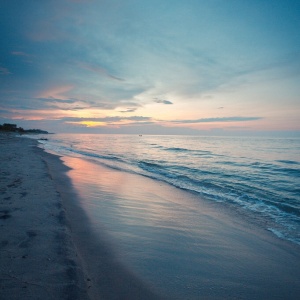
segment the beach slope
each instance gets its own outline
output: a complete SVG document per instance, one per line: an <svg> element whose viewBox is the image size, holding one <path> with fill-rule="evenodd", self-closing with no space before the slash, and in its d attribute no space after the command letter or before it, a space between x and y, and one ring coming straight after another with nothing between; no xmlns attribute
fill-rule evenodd
<svg viewBox="0 0 300 300"><path fill-rule="evenodd" d="M87 290L83 275L76 258L76 255L70 234L66 225L65 214L60 195L55 189L53 180L49 174L47 166L41 156L42 151L36 147L36 140L18 137L13 134L0 134L0 143L1 162L0 167L0 293L0 299L45 299L87 299Z"/></svg>

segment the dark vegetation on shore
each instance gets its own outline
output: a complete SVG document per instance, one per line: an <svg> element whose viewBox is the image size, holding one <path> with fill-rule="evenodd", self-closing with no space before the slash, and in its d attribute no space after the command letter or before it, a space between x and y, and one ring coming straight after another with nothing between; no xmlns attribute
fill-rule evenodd
<svg viewBox="0 0 300 300"><path fill-rule="evenodd" d="M48 132L43 130L37 129L28 129L26 130L21 127L17 127L17 125L15 124L4 123L3 125L0 125L0 132L16 132L22 134L48 134Z"/></svg>

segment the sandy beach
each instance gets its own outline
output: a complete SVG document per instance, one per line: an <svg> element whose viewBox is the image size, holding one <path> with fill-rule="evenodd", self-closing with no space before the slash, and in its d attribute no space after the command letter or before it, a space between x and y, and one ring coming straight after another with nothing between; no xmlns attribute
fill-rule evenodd
<svg viewBox="0 0 300 300"><path fill-rule="evenodd" d="M141 176L110 169L81 158L61 157L49 154L38 148L35 140L0 134L0 150L1 154L0 183L0 299L192 299L297 299L300 292L300 263L299 248L277 238L270 233L260 229L216 204L200 202L191 194L166 184Z"/></svg>
<svg viewBox="0 0 300 300"><path fill-rule="evenodd" d="M66 223L65 212L61 198L54 186L54 182L50 176L47 165L41 156L41 152L36 146L36 141L29 139L16 137L9 134L0 134L1 163L0 170L1 181L0 216L0 299L87 299L87 286L77 260L75 249Z"/></svg>
<svg viewBox="0 0 300 300"><path fill-rule="evenodd" d="M86 216L86 222L80 224L89 224L88 230L83 230L80 240L86 235L82 234L87 231L94 237L85 239L83 247L90 269L97 278L97 261L101 270L101 261L97 260L97 253L95 249L99 248L99 240L110 249L111 256L130 272L143 281L145 285L164 299L297 299L300 292L300 264L299 247L278 238L268 231L262 229L246 217L228 209L219 203L201 201L192 194L169 185L146 177L104 167L91 161L69 157L62 157L64 164L70 167L68 175L78 196L80 205Z"/></svg>
<svg viewBox="0 0 300 300"><path fill-rule="evenodd" d="M80 208L76 206L76 196L69 181L65 174L68 169L63 165L57 156L45 153L42 149L37 148L35 140L18 137L12 134L0 134L1 165L0 172L1 179L0 184L1 193L0 204L0 299L6 300L11 299L100 299L156 299L153 293L149 291L135 278L126 272L114 261L105 245L98 242L97 250L90 249L86 241L94 239L88 227L88 222L85 218Z"/></svg>

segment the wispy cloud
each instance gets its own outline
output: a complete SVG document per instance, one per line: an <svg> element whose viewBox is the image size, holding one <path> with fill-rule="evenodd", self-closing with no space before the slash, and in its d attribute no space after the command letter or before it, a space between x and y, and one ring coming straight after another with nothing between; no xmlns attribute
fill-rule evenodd
<svg viewBox="0 0 300 300"><path fill-rule="evenodd" d="M143 126L145 125L158 124L154 121L142 121L138 122L134 122L122 124L122 126Z"/></svg>
<svg viewBox="0 0 300 300"><path fill-rule="evenodd" d="M12 51L11 54L15 56L21 56L30 57L31 55L21 51Z"/></svg>
<svg viewBox="0 0 300 300"><path fill-rule="evenodd" d="M161 99L157 98L154 98L154 102L159 103L165 104L170 105L168 104L172 104L174 103L168 100Z"/></svg>
<svg viewBox="0 0 300 300"><path fill-rule="evenodd" d="M30 102L34 102L34 99L38 101L37 105L32 106L32 104L30 109L40 109L38 108L42 107L45 109L51 109L55 108L56 109L72 111L73 110L93 109L106 110L111 110L116 109L116 108L121 106L121 105L117 103L105 102L101 102L101 100L95 101L91 101L80 99L69 98L64 99L50 98L35 98ZM134 111L134 109L131 110Z"/></svg>
<svg viewBox="0 0 300 300"><path fill-rule="evenodd" d="M1 109L0 107L0 116L3 117L11 117L12 115L12 111L5 109Z"/></svg>
<svg viewBox="0 0 300 300"><path fill-rule="evenodd" d="M89 109L95 106L87 101L83 100L73 99L74 98L68 99L46 98L31 98L23 97L22 102L18 99L12 100L7 105L6 103L6 108L12 112L13 111L17 110L21 112L30 111L34 111L37 113L42 110L43 111L48 111L48 112L61 110L72 111L87 109Z"/></svg>
<svg viewBox="0 0 300 300"><path fill-rule="evenodd" d="M67 103L69 104L78 102L78 100L74 99L64 99L48 98L36 98L36 100L37 100L50 103Z"/></svg>
<svg viewBox="0 0 300 300"><path fill-rule="evenodd" d="M138 109L136 108L128 108L128 109L121 111L118 112L125 113L134 112Z"/></svg>
<svg viewBox="0 0 300 300"><path fill-rule="evenodd" d="M263 119L262 117L222 117L218 118L205 118L190 120L175 120L170 122L175 123L186 124L205 123L211 123L230 122L238 122L253 121Z"/></svg>
<svg viewBox="0 0 300 300"><path fill-rule="evenodd" d="M124 79L120 78L109 73L106 69L99 66L96 66L85 63L79 63L79 66L84 69L100 74L100 75L105 76L111 79L119 81L124 81Z"/></svg>
<svg viewBox="0 0 300 300"><path fill-rule="evenodd" d="M258 129L262 126L273 128L299 128L298 116L299 112L299 46L300 37L297 31L299 20L297 15L300 1L288 0L273 7L270 2L262 4L258 1L235 3L239 14L233 19L228 1L220 1L220 9L215 10L214 1L169 1L126 1L88 0L38 1L28 0L22 9L16 9L15 1L4 1L0 30L4 43L0 50L0 101L4 108L16 114L21 113L43 117L102 117L100 122L108 124L118 123L127 127L130 122L153 122L169 128L192 127L207 129L215 127L250 125ZM132 120L124 118L131 115L152 116L150 120ZM257 121L263 118L256 116L268 116L263 122ZM117 115L110 120L104 117ZM56 121L61 125L65 125L64 121ZM71 119L67 122L82 122ZM71 128L73 124L68 123L67 127ZM281 23L275 22L280 17Z"/></svg>
<svg viewBox="0 0 300 300"><path fill-rule="evenodd" d="M102 122L109 123L123 121L129 121L142 122L152 120L152 118L151 117L137 116L127 117L119 116L116 116L112 117L103 117L97 118L89 117L85 118L77 117L65 117L60 119L67 122L84 122L88 121L95 122Z"/></svg>
<svg viewBox="0 0 300 300"><path fill-rule="evenodd" d="M63 100L69 98L65 95L64 94L72 90L75 87L72 85L64 85L62 86L56 86L49 89L45 90L41 92L37 95L37 98L43 98L47 99L48 98L59 99Z"/></svg>
<svg viewBox="0 0 300 300"><path fill-rule="evenodd" d="M8 75L12 74L8 69L0 66L0 75Z"/></svg>

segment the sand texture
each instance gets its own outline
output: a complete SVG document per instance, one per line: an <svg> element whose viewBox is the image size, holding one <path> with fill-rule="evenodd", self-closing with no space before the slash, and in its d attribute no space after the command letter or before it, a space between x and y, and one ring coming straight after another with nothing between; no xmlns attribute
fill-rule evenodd
<svg viewBox="0 0 300 300"><path fill-rule="evenodd" d="M70 169L63 165L59 157L45 152L36 146L37 142L31 139L18 137L14 135L0 134L0 145L1 160L0 169L0 271L0 300L51 299L83 299L159 299L159 297L145 287L141 281L121 266L112 254L112 249L102 240L95 236L90 228L88 220L78 202L78 198L66 173Z"/></svg>
<svg viewBox="0 0 300 300"><path fill-rule="evenodd" d="M47 166L41 156L41 151L35 146L37 141L5 134L0 134L0 151L1 155L0 172L0 299L44 299L87 299L86 287L81 271L76 260L76 255L71 240L70 235L65 223L65 214L59 193L55 190L53 181L49 174Z"/></svg>

